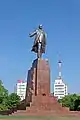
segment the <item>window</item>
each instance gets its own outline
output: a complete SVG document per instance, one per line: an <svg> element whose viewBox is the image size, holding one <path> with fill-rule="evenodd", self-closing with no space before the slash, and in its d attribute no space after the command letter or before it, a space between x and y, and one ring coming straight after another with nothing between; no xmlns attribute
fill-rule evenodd
<svg viewBox="0 0 80 120"><path fill-rule="evenodd" d="M64 96L64 94L62 94L58 93L59 94L55 93L57 94L54 94L59 96L60 95Z"/></svg>
<svg viewBox="0 0 80 120"><path fill-rule="evenodd" d="M64 87L64 85L55 85L55 87Z"/></svg>
<svg viewBox="0 0 80 120"><path fill-rule="evenodd" d="M58 90L64 89L65 88L54 88Z"/></svg>
<svg viewBox="0 0 80 120"><path fill-rule="evenodd" d="M65 92L63 91L58 91L61 92Z"/></svg>

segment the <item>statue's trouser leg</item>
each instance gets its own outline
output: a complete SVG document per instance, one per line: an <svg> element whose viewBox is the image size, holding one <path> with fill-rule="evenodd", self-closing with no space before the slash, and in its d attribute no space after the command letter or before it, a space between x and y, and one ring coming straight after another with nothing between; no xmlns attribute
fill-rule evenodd
<svg viewBox="0 0 80 120"><path fill-rule="evenodd" d="M41 50L41 43L38 43L38 58L41 58L41 53L42 55Z"/></svg>

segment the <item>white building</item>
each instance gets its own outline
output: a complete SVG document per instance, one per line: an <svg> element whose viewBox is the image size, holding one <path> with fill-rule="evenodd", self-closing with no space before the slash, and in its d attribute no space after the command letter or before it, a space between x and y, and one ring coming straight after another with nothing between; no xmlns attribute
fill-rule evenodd
<svg viewBox="0 0 80 120"><path fill-rule="evenodd" d="M27 82L25 82L22 80L18 80L17 84L16 85L16 92L19 97L20 95L21 100L24 100L25 98L26 92L26 88Z"/></svg>
<svg viewBox="0 0 80 120"><path fill-rule="evenodd" d="M58 62L59 66L59 77L55 80L54 85L54 96L55 96L59 99L63 99L61 98L68 94L67 90L67 86L64 82L61 75L61 66L62 62L60 61Z"/></svg>

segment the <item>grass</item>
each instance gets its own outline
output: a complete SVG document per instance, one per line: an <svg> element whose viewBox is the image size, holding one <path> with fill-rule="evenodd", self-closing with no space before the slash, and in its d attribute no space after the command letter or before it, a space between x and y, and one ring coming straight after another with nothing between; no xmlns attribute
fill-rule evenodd
<svg viewBox="0 0 80 120"><path fill-rule="evenodd" d="M23 120L80 120L80 118L78 117L60 117L50 116L52 117L48 116L50 117L44 116L45 117L39 116L41 117L37 116L0 116L0 120L20 120L18 119Z"/></svg>

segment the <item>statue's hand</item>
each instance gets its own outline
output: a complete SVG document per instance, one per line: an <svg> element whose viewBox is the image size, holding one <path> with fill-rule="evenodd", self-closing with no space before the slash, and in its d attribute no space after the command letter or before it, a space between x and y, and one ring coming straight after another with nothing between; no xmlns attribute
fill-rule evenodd
<svg viewBox="0 0 80 120"><path fill-rule="evenodd" d="M32 37L37 33L35 32L34 32L30 34L29 32L29 37Z"/></svg>
<svg viewBox="0 0 80 120"><path fill-rule="evenodd" d="M29 37L31 37L31 34L29 34Z"/></svg>

